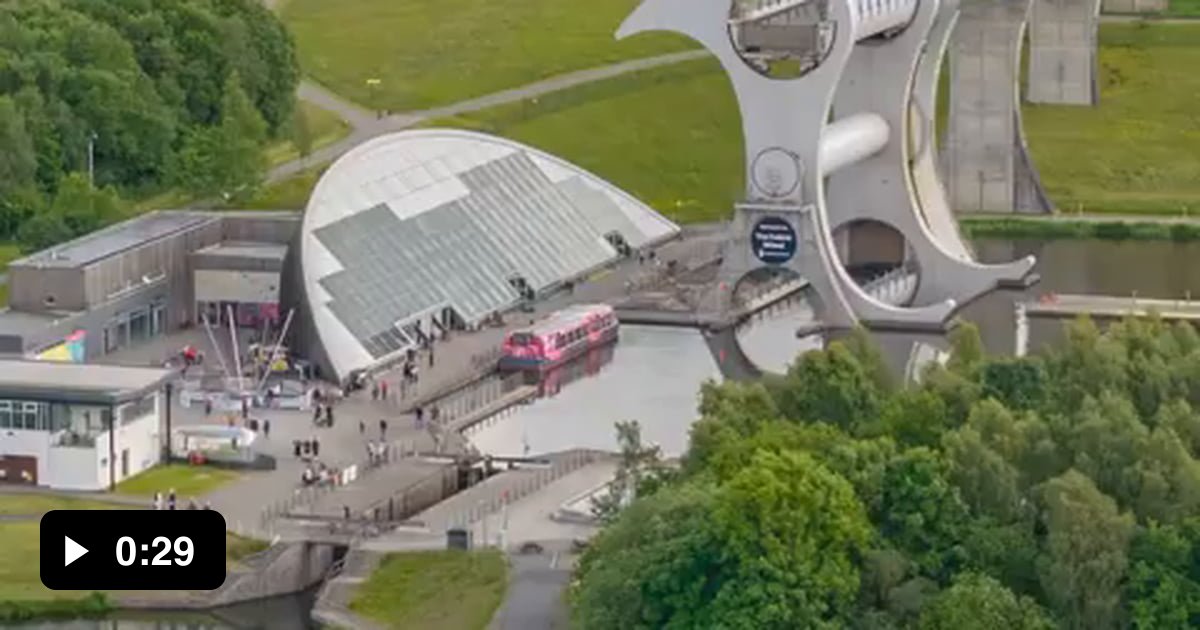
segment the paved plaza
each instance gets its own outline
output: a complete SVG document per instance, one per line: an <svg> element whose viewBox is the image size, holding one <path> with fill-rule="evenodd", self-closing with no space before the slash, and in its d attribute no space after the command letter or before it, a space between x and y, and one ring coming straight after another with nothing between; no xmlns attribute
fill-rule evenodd
<svg viewBox="0 0 1200 630"><path fill-rule="evenodd" d="M368 462L367 442L385 438L395 452L432 451L435 445L429 431L417 427L413 409L490 372L495 364L497 350L506 332L573 303L612 301L626 297L632 285L652 284L652 278L663 273L662 261L675 260L683 268L713 256L718 230L699 230L658 248L659 266L630 259L597 273L570 292L561 292L537 304L533 313L515 312L506 315L504 327L485 328L474 332L458 332L432 346L432 362L428 351L419 353L419 383L401 390L399 368L376 377L389 383L388 400L372 400L370 391L355 391L335 405L333 427L315 427L310 411L253 409L250 416L270 422L270 436L260 433L253 448L276 459L275 471L245 471L239 480L196 500L207 500L224 515L232 531L269 538L276 531L262 520L264 509L293 495L302 487L301 476L307 465L293 455L293 441L315 439L320 443L319 461L336 468ZM211 336L200 327L105 356L102 363L126 365L160 365L189 344L205 353L205 370L220 373L219 353L232 365L232 342L228 329L214 329ZM323 512L334 512L343 504L356 512L382 500L429 473L430 467L417 461L405 462L365 476L349 488L339 489L337 498L323 498ZM172 401L173 427L223 424L226 416L217 412L207 417L199 406L183 408L177 394ZM244 350L250 336L244 330L238 339ZM387 436L380 436L379 420L387 420Z"/></svg>

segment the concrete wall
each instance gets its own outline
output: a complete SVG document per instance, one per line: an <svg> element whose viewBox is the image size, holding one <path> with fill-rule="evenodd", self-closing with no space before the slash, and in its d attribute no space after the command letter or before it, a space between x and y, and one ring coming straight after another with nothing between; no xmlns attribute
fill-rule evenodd
<svg viewBox="0 0 1200 630"><path fill-rule="evenodd" d="M201 269L194 272L195 300L209 302L229 301L251 303L277 303L279 299L280 274L272 272L228 271Z"/></svg>
<svg viewBox="0 0 1200 630"><path fill-rule="evenodd" d="M155 405L156 412L126 424L118 423L115 445L115 482L119 483L126 478L134 476L156 465L161 461L163 432L161 409L161 400ZM106 488L109 481L109 464L108 460L110 433L106 432L96 438L96 454L99 461L100 477L100 489ZM129 471L127 475L122 474L121 465L122 450L128 450ZM160 392L156 397L162 397Z"/></svg>
<svg viewBox="0 0 1200 630"><path fill-rule="evenodd" d="M86 308L86 300L83 270L76 268L39 268L33 265L11 265L8 270L9 296L9 307L18 310L36 313L44 313L56 311L74 311Z"/></svg>
<svg viewBox="0 0 1200 630"><path fill-rule="evenodd" d="M221 239L220 219L215 218L194 229L172 235L108 258L85 268L88 305L94 308L108 302L125 289L143 283L144 278L164 277L169 288L167 304L167 330L174 330L184 323L193 321L192 280L189 264L189 254L198 249L218 243Z"/></svg>
<svg viewBox="0 0 1200 630"><path fill-rule="evenodd" d="M335 548L331 545L298 542L278 544L250 561L251 571L230 572L223 586L212 594L206 606L214 607L298 592L309 588L323 580L335 560Z"/></svg>
<svg viewBox="0 0 1200 630"><path fill-rule="evenodd" d="M1104 13L1156 13L1168 10L1168 0L1103 0L1102 9Z"/></svg>
<svg viewBox="0 0 1200 630"><path fill-rule="evenodd" d="M1097 43L1099 0L1033 0L1029 31L1029 60L1026 99L1033 103L1082 105L1094 105L1098 98L1097 80Z"/></svg>
<svg viewBox="0 0 1200 630"><path fill-rule="evenodd" d="M231 212L222 215L222 239L229 241L251 241L267 243L290 244L300 229L302 215L298 212L249 212L245 213Z"/></svg>

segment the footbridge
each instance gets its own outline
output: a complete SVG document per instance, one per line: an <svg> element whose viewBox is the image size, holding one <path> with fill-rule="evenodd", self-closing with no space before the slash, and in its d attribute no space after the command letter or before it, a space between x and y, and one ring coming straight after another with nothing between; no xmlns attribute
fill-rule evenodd
<svg viewBox="0 0 1200 630"><path fill-rule="evenodd" d="M998 266L976 263L959 233L931 157L934 143L933 104L938 71L959 6L952 0L734 0L644 0L619 29L618 38L654 29L680 32L700 42L718 59L733 85L742 114L747 188L727 233L711 301L723 322L737 321L742 313L733 296L742 278L764 267L789 271L806 281L821 328L844 329L862 323L876 328L944 330L957 308L1002 284L1018 283L1028 276L1036 261L1031 257ZM880 224L903 238L892 264L911 264L915 270L912 295L893 302L855 281L847 267L874 244L838 236L861 223Z"/></svg>

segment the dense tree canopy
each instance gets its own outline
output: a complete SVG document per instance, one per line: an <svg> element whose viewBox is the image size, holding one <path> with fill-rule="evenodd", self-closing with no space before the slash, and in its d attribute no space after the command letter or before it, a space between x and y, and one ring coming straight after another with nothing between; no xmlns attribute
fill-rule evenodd
<svg viewBox="0 0 1200 630"><path fill-rule="evenodd" d="M25 0L0 3L0 140L6 151L0 158L0 239L21 234L34 247L59 232L78 233L89 224L51 207L72 173L88 173L89 144L93 149L96 188L132 196L178 182L198 194L239 188L247 177L261 174L260 142L290 124L298 73L291 38L276 17L257 0ZM230 138L232 127L243 131L232 149L204 154L210 162L196 163L194 146L198 137L214 140ZM214 170L214 163L235 174L213 185L211 173L194 178L191 169Z"/></svg>
<svg viewBox="0 0 1200 630"><path fill-rule="evenodd" d="M953 335L951 361L928 369L919 384L901 387L886 377L880 357L861 334L799 357L785 375L753 384L708 384L702 390L699 418L678 473L648 488L613 518L584 555L572 595L575 618L583 628L819 628L1026 629L1183 628L1200 626L1200 419L1200 340L1192 326L1149 320L1119 322L1103 333L1087 319L1067 325L1065 342L1035 357L986 357L973 326L964 325Z"/></svg>

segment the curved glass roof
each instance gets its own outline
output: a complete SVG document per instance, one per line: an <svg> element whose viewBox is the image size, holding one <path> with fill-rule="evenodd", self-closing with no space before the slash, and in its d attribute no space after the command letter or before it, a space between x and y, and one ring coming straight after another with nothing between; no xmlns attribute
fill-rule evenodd
<svg viewBox="0 0 1200 630"><path fill-rule="evenodd" d="M652 209L608 183L564 161L519 143L472 132L438 129L407 131L376 138L352 150L332 165L313 191L304 218L301 257L306 292L316 331L334 370L344 379L352 370L382 362L416 342L407 330L411 322L449 307L466 323L476 323L494 311L512 308L520 298L510 281L517 278L538 292L586 275L620 257L610 240L614 234L635 249L675 236L680 229Z"/></svg>

